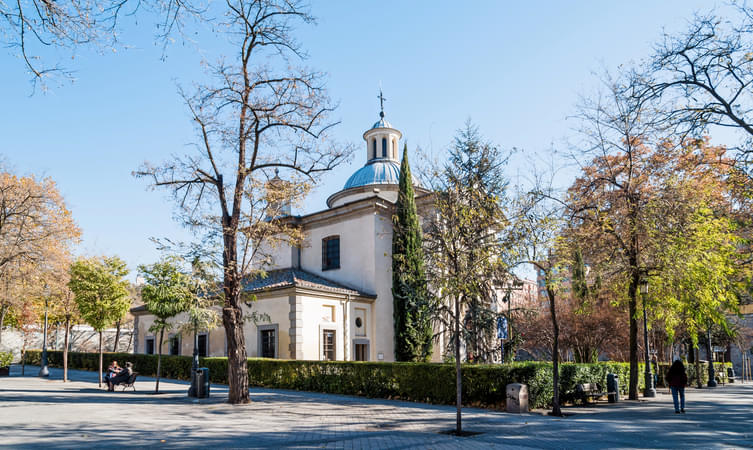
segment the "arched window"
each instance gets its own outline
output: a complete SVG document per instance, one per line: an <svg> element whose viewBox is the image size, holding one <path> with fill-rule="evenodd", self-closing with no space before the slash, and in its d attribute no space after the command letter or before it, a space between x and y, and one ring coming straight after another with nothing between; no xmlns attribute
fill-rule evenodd
<svg viewBox="0 0 753 450"><path fill-rule="evenodd" d="M382 138L382 157L387 157L387 142L386 138Z"/></svg>
<svg viewBox="0 0 753 450"><path fill-rule="evenodd" d="M375 137L372 141L373 157L374 158L378 157L377 156L377 143Z"/></svg>

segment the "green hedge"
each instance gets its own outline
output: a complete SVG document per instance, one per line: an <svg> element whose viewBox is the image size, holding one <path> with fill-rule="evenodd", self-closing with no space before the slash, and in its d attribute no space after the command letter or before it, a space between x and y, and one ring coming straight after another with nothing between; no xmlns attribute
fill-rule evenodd
<svg viewBox="0 0 753 450"><path fill-rule="evenodd" d="M0 352L0 368L7 367L11 365L13 358L13 354L10 352Z"/></svg>
<svg viewBox="0 0 753 450"><path fill-rule="evenodd" d="M728 383L727 368L732 366L732 362L727 362L723 363L719 362L715 362L714 364L717 382ZM695 363L684 363L685 365L688 377L688 386L696 386L696 370ZM667 387L666 376L671 365L669 364L660 364L659 367L660 376L658 378L657 385L660 386ZM703 387L708 383L708 362L700 362L701 369L700 380ZM721 370L723 366L725 370Z"/></svg>
<svg viewBox="0 0 753 450"><path fill-rule="evenodd" d="M455 400L455 366L450 364L302 361L252 358L247 361L250 386L298 390L425 402L439 404L453 404ZM463 367L463 397L465 405L498 408L504 408L507 384L516 382L528 385L530 407L535 408L546 408L552 403L552 364L545 362L517 362L504 365L467 365ZM607 373L618 373L622 392L627 389L629 370L628 363L601 362L594 364L561 363L560 382L562 401L572 401L576 383L596 383L605 388ZM120 353L105 353L104 366L116 359L121 365L128 361L133 363L136 371L143 375L152 376L156 374L157 359L155 355ZM190 378L191 356L162 356L162 377L185 380ZM201 367L209 367L211 382L227 385L227 358L200 358ZM69 367L73 369L98 370L98 354L69 352ZM49 365L62 368L62 351L48 351ZM40 364L40 351L26 351L27 364ZM639 380L642 389L643 377L639 376Z"/></svg>

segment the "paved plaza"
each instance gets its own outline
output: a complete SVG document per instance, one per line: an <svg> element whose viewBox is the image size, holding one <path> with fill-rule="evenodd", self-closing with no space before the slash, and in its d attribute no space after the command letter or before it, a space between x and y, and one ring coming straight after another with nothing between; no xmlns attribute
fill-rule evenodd
<svg viewBox="0 0 753 450"><path fill-rule="evenodd" d="M455 412L453 407L335 395L264 389L251 389L252 404L240 406L226 404L226 387L213 385L211 398L197 402L186 397L187 383L163 379L159 385L164 394L153 396L154 379L140 378L136 384L137 392L107 392L97 386L95 372L70 371L72 382L62 383L62 370L52 368L50 380L35 378L39 367L27 367L25 377L20 376L20 367L14 365L10 377L0 377L0 447L160 447L415 448L753 448L753 385L731 385L714 389L688 390L686 415L674 415L670 395L662 389L656 400L566 408L567 418L553 418L537 413L517 415L472 408L464 409L464 428L480 434L461 438L441 433L454 427Z"/></svg>

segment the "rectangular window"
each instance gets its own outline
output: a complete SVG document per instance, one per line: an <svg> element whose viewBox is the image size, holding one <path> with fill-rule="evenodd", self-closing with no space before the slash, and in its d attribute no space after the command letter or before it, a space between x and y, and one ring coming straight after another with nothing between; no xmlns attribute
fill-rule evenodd
<svg viewBox="0 0 753 450"><path fill-rule="evenodd" d="M340 243L339 236L330 236L322 240L322 270L336 269L340 268Z"/></svg>
<svg viewBox="0 0 753 450"><path fill-rule="evenodd" d="M368 345L366 344L355 344L355 360L358 361L367 361L368 357L367 353Z"/></svg>
<svg viewBox="0 0 753 450"><path fill-rule="evenodd" d="M329 361L334 361L336 358L336 347L335 330L323 330L322 343L323 359Z"/></svg>
<svg viewBox="0 0 753 450"><path fill-rule="evenodd" d="M199 334L198 337L198 355L201 357L207 357L208 351L208 338L207 334Z"/></svg>
<svg viewBox="0 0 753 450"><path fill-rule="evenodd" d="M169 355L180 355L180 337L178 336L174 336L170 337L168 342L169 344Z"/></svg>
<svg viewBox="0 0 753 450"><path fill-rule="evenodd" d="M155 352L155 341L153 337L145 339L145 354L153 355Z"/></svg>
<svg viewBox="0 0 753 450"><path fill-rule="evenodd" d="M269 329L260 331L261 339L261 357L266 358L276 358L275 351L275 329Z"/></svg>

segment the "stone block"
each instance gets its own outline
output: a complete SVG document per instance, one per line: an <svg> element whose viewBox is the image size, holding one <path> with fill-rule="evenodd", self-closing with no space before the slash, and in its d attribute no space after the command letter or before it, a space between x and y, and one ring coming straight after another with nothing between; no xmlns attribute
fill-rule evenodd
<svg viewBox="0 0 753 450"><path fill-rule="evenodd" d="M528 396L527 385L519 383L511 383L506 386L506 412L513 413L529 413L528 400Z"/></svg>

